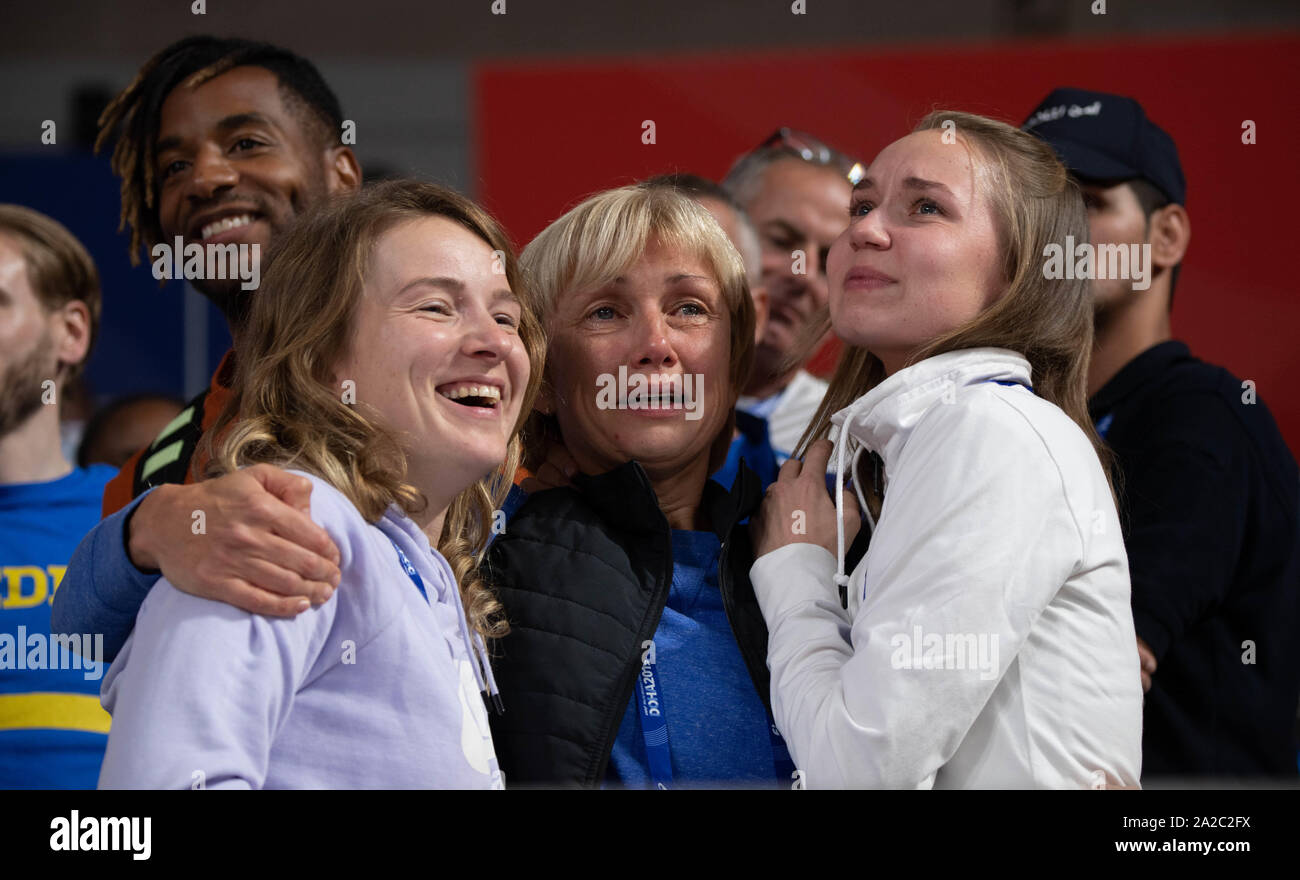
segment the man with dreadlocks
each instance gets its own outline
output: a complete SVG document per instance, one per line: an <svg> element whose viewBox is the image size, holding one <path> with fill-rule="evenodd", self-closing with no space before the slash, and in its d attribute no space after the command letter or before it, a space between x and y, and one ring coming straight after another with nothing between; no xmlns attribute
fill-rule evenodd
<svg viewBox="0 0 1300 880"><path fill-rule="evenodd" d="M312 63L283 48L246 40L196 36L177 41L150 59L103 113L96 150L115 139L111 167L121 179L121 228L131 227L131 261L139 263L139 250L180 238L185 245L259 245L263 256L298 214L330 195L359 188L362 174L353 150L339 142L343 121L339 101ZM53 631L103 632L108 621L133 624L136 608L163 568L172 580L193 584L201 594L206 568L196 565L206 550L226 547L257 612L287 616L298 611L302 594L324 602L338 578L336 547L309 516L310 482L266 465L249 468L216 480L194 483L203 463L192 461L201 435L214 423L227 399L234 353L227 352L206 391L194 399L151 445L134 456L104 490L103 521L84 538L55 597ZM193 279L194 286L221 309L236 340L244 332L250 292L242 290L240 279ZM223 512L237 509L258 511L266 532L235 549L230 532L239 529ZM113 658L121 644L105 644L106 659ZM265 591L278 586L296 598Z"/></svg>

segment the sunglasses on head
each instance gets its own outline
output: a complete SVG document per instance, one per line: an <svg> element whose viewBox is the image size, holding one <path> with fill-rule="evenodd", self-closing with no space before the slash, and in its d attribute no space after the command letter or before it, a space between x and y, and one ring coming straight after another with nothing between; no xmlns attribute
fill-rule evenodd
<svg viewBox="0 0 1300 880"><path fill-rule="evenodd" d="M859 162L834 149L811 135L782 126L764 140L757 149L780 149L813 164L833 167L842 173L851 184L855 185L865 176L865 167Z"/></svg>

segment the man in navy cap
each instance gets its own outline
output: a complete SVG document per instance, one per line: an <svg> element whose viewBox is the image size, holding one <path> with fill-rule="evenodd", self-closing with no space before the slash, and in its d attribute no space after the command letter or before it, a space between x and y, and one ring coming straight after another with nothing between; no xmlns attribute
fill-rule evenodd
<svg viewBox="0 0 1300 880"><path fill-rule="evenodd" d="M1095 276L1095 345L1088 380L1090 416L1117 456L1122 477L1120 503L1132 581L1132 600L1145 695L1143 779L1165 775L1297 776L1295 725L1300 682L1300 475L1269 411L1254 389L1224 369L1193 358L1186 345L1171 338L1169 315L1180 263L1191 239L1184 178L1173 139L1148 119L1136 100L1116 95L1066 88L1052 91L1023 126L1052 145L1081 185L1089 212L1092 252L1117 244L1150 255L1144 280Z"/></svg>

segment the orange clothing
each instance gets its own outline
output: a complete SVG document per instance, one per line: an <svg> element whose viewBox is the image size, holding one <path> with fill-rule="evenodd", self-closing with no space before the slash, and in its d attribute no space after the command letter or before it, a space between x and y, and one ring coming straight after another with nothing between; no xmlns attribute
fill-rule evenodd
<svg viewBox="0 0 1300 880"><path fill-rule="evenodd" d="M175 460L182 452L182 439L171 440L170 436L191 423L194 415L193 407L200 402L196 397L172 422L167 425L153 443L133 455L114 478L105 487L102 505L102 515L107 516L124 508L134 499L136 481L143 459L148 456L144 463L150 469ZM234 353L231 349L224 356L212 377L208 391L202 397L201 429L205 433L213 426L231 395L230 383L234 372ZM184 483L191 483L193 470L186 460Z"/></svg>

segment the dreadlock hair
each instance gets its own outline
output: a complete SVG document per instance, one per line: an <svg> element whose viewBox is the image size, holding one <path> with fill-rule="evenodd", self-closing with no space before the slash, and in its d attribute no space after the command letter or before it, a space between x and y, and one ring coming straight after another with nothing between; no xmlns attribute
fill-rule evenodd
<svg viewBox="0 0 1300 880"><path fill-rule="evenodd" d="M100 129L94 147L96 154L115 136L111 170L121 179L121 209L119 232L131 226L130 253L131 263L138 264L141 246L150 246L162 238L156 207L155 152L161 107L168 95L178 86L194 88L238 66L257 66L272 72L278 79L281 96L322 146L336 142L343 122L339 100L312 63L286 49L263 42L203 35L187 37L170 45L145 62L131 83L107 106L99 120Z"/></svg>

